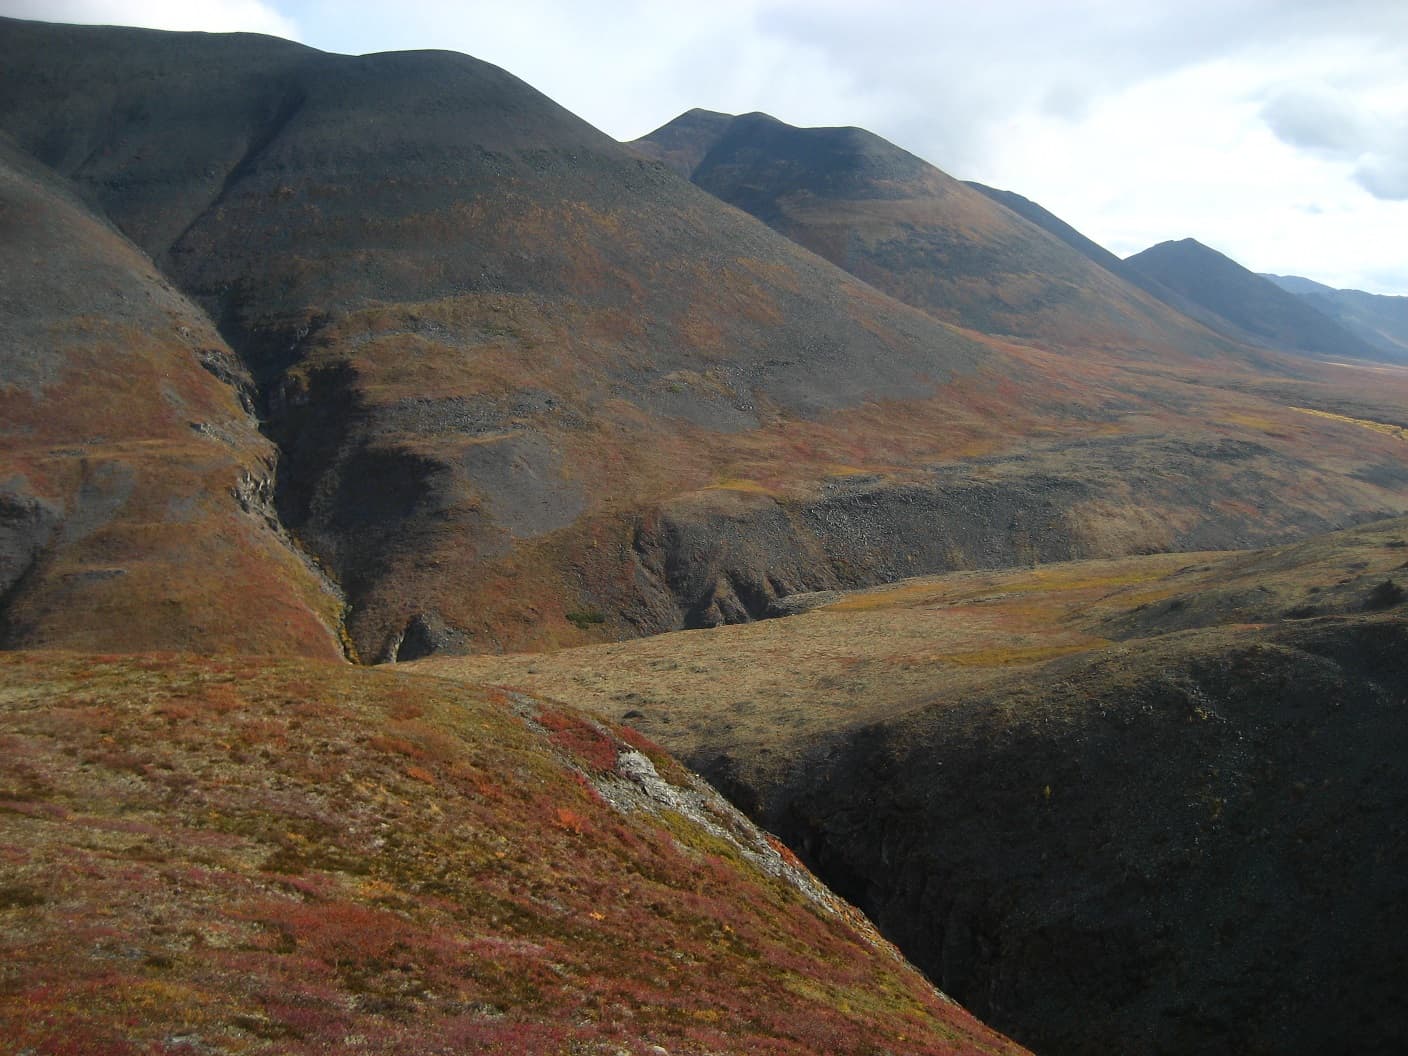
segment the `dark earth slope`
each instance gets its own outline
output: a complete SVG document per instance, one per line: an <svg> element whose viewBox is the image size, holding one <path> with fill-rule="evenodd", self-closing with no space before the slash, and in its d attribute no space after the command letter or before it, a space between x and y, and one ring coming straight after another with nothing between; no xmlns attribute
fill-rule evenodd
<svg viewBox="0 0 1408 1056"><path fill-rule="evenodd" d="M1193 301L1259 343L1323 358L1383 359L1378 350L1302 300L1193 239L1165 242L1125 259L1126 266Z"/></svg>
<svg viewBox="0 0 1408 1056"><path fill-rule="evenodd" d="M92 215L71 191L0 138L0 645L102 649L167 648L208 652L291 653L325 657L341 655L334 632L341 606L271 520L273 449L241 402L250 384L240 364L201 311L173 288L126 238Z"/></svg>

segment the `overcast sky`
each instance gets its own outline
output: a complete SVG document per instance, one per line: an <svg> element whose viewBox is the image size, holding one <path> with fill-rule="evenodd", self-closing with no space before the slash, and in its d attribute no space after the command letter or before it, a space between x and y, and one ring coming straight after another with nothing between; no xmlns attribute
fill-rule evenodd
<svg viewBox="0 0 1408 1056"><path fill-rule="evenodd" d="M2 13L55 20L275 33L326 50L351 53L433 47L462 51L505 67L616 138L634 139L694 106L736 113L761 110L798 125L859 124L954 174L1025 194L1123 257L1162 240L1193 236L1255 270L1299 274L1337 286L1408 296L1408 0L731 0L678 4L643 0L345 3L316 0L0 0Z"/></svg>

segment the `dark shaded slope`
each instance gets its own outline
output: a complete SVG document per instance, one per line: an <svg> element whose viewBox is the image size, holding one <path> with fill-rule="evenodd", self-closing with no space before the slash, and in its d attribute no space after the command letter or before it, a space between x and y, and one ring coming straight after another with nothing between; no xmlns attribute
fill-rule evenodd
<svg viewBox="0 0 1408 1056"><path fill-rule="evenodd" d="M724 123L718 114L693 110L632 145L688 173L694 182L897 298L942 318L993 333L1006 333L1071 347L1108 347L1136 353L1226 354L1228 350L1201 330L1120 280L1118 269L1106 271L1045 232L908 152L858 128L795 128L763 114L742 115Z"/></svg>
<svg viewBox="0 0 1408 1056"><path fill-rule="evenodd" d="M1408 297L1379 295L1348 289L1340 290L1302 278L1291 276L1262 275L1286 291L1302 297L1308 304L1380 350L1386 358L1399 362L1408 362Z"/></svg>
<svg viewBox="0 0 1408 1056"><path fill-rule="evenodd" d="M1408 1042L1408 1021L1398 1000L1408 969L1398 937L1408 925L1408 847L1404 841L1408 626L1401 614L1251 632L1195 632L1118 651L1045 680L929 707L908 721L870 730L769 801L763 816L823 875L871 914L931 976L986 1018L1043 1053L1397 1052Z"/></svg>
<svg viewBox="0 0 1408 1056"><path fill-rule="evenodd" d="M1218 316L1257 343L1325 358L1382 358L1374 348L1319 311L1223 255L1191 239L1162 243L1126 259L1126 266L1176 292Z"/></svg>
<svg viewBox="0 0 1408 1056"><path fill-rule="evenodd" d="M273 450L241 403L249 379L203 314L167 283L132 244L89 212L69 189L0 137L0 645L102 649L167 649L339 656L334 631L340 605L271 524Z"/></svg>

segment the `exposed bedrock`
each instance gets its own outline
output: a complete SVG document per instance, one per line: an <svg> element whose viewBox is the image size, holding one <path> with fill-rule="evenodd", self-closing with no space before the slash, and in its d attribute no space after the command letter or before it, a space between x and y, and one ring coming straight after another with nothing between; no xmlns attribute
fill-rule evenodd
<svg viewBox="0 0 1408 1056"><path fill-rule="evenodd" d="M914 575L1172 550L1230 549L1279 543L1303 535L1373 519L1388 511L1323 512L1312 504L1287 504L1283 497L1298 468L1256 445L1232 442L1200 444L1166 439L1150 442L1094 443L1082 446L1077 463L1071 450L982 461L932 470L927 479L898 482L868 475L834 479L809 496L775 496L757 491L714 489L670 500L641 518L632 537L642 591L659 594L640 629L649 632L743 622L789 612L782 599L795 594L872 585ZM1157 474L1141 469L1156 459L1162 467Z"/></svg>

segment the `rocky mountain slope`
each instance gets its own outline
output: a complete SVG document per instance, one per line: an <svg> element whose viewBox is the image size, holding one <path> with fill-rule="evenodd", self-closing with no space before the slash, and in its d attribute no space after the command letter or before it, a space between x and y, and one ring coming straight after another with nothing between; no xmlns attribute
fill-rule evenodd
<svg viewBox="0 0 1408 1056"><path fill-rule="evenodd" d="M1262 275L1283 289L1300 297L1312 306L1384 353L1386 358L1399 362L1408 361L1408 297L1376 295L1357 290L1341 290L1295 276Z"/></svg>
<svg viewBox="0 0 1408 1056"><path fill-rule="evenodd" d="M1408 977L1397 936L1408 919L1404 709L1408 704L1408 523L1398 519L1268 552L1156 556L914 580L881 590L795 599L791 619L544 655L423 661L427 673L509 683L625 717L664 741L791 844L827 881L861 905L925 972L983 1017L1041 1053L1396 1052L1408 1031L1395 995Z"/></svg>
<svg viewBox="0 0 1408 1056"><path fill-rule="evenodd" d="M85 649L154 648L337 657L340 602L296 550L271 515L275 452L246 406L249 376L206 316L168 282L127 238L99 219L56 177L0 139L0 486L0 646L44 645Z"/></svg>

